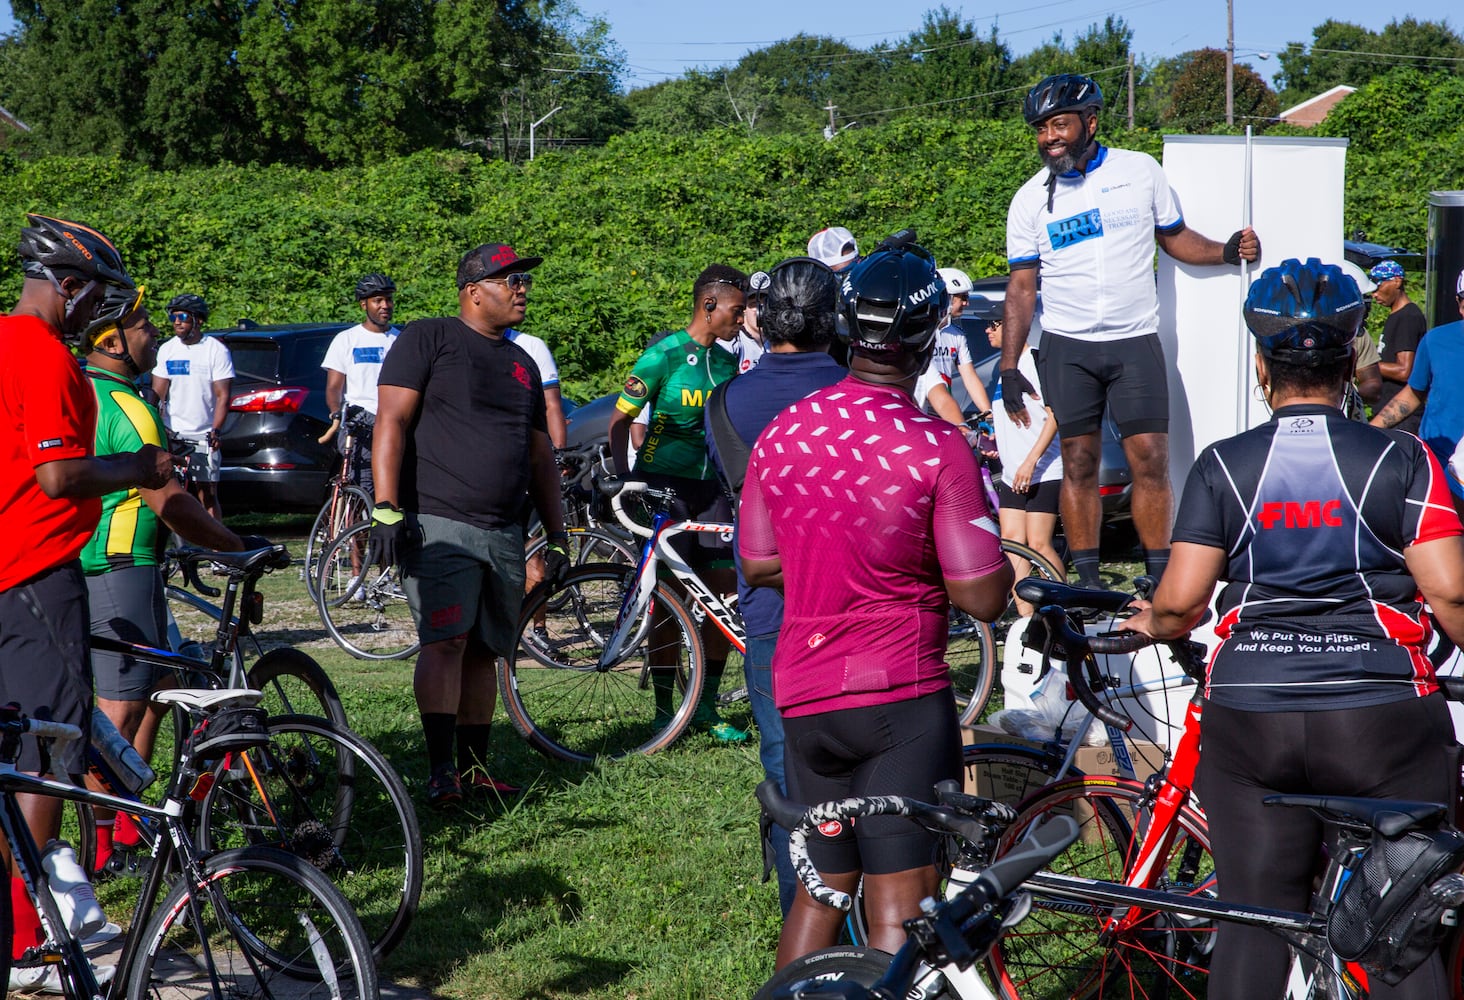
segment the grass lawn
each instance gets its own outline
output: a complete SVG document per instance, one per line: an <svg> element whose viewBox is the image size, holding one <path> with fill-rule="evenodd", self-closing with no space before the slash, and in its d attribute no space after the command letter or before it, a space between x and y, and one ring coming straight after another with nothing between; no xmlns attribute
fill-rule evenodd
<svg viewBox="0 0 1464 1000"><path fill-rule="evenodd" d="M511 806L473 804L440 812L425 806L426 761L411 689L412 661L361 662L338 650L322 628L295 569L265 579L265 619L259 631L265 645L293 645L319 660L341 691L351 723L391 760L412 790L423 829L427 871L419 912L406 939L381 970L384 978L447 997L651 1000L655 998L748 998L770 974L780 921L774 884L763 884L753 788L761 775L755 744L720 746L706 736L691 735L661 754L584 768L547 760L522 742L500 709L494 727L495 774L528 788ZM240 517L230 524L286 542L299 558L310 520ZM745 701L724 713L741 728L752 725ZM203 621L183 619L184 631L199 635ZM1134 567L1114 565L1115 581Z"/></svg>

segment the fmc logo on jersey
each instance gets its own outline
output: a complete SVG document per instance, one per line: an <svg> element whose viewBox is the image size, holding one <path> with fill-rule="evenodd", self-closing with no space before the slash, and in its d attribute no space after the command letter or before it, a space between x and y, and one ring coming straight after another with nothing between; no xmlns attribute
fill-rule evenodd
<svg viewBox="0 0 1464 1000"><path fill-rule="evenodd" d="M1268 530L1277 527L1279 522L1286 528L1342 527L1344 523L1340 515L1342 501L1334 499L1325 502L1318 500L1298 502L1268 502L1263 504L1256 518L1263 529Z"/></svg>
<svg viewBox="0 0 1464 1000"><path fill-rule="evenodd" d="M1049 239L1054 250L1062 249L1104 235L1104 228L1100 210L1095 208L1078 215L1050 223L1046 226Z"/></svg>

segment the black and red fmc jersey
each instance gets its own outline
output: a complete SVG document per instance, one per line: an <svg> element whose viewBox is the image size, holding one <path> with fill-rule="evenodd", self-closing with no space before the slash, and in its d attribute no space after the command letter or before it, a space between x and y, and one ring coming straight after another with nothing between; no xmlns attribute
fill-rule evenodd
<svg viewBox="0 0 1464 1000"><path fill-rule="evenodd" d="M1279 408L1269 423L1213 445L1201 453L1187 479L1172 540L1221 548L1228 557L1216 631L1222 641L1210 663L1207 695L1214 703L1251 711L1308 711L1361 707L1430 694L1436 689L1433 669L1425 654L1431 628L1418 590L1403 561L1407 546L1462 533L1439 463L1415 436L1350 421L1330 406L1298 405Z"/></svg>

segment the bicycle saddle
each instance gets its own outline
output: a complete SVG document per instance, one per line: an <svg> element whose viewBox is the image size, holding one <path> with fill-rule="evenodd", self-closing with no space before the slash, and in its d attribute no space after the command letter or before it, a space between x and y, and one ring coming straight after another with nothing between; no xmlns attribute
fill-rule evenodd
<svg viewBox="0 0 1464 1000"><path fill-rule="evenodd" d="M181 562L210 562L244 574L262 565L277 569L287 567L291 560L287 549L281 545L272 545L255 549L233 552L214 551L192 548L173 550L168 554Z"/></svg>
<svg viewBox="0 0 1464 1000"><path fill-rule="evenodd" d="M1062 583L1040 579L1036 577L1029 577L1017 583L1016 590L1017 596L1039 607L1057 605L1067 608L1090 608L1105 612L1118 612L1126 608L1133 599L1131 595L1117 591L1078 588Z"/></svg>
<svg viewBox="0 0 1464 1000"><path fill-rule="evenodd" d="M1434 828L1447 814L1447 807L1440 803L1328 795L1283 794L1268 796L1262 800L1265 805L1301 806L1321 810L1339 817L1361 822L1387 837L1394 837L1412 828Z"/></svg>

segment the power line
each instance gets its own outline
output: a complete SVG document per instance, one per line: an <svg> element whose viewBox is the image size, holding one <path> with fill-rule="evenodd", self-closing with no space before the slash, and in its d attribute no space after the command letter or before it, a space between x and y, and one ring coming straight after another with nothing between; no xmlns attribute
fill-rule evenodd
<svg viewBox="0 0 1464 1000"><path fill-rule="evenodd" d="M853 120L862 117L870 117L923 108L940 106L948 104L969 101L1006 94L1027 91L1029 86L1025 84L1018 86L999 89L965 96L890 108L838 115L839 119ZM1126 72L1127 64L1120 64L1088 72L1092 76L1098 76L1122 70Z"/></svg>

